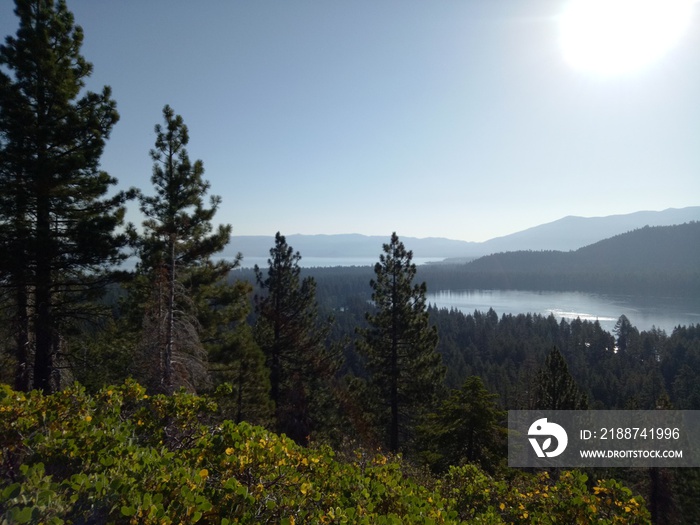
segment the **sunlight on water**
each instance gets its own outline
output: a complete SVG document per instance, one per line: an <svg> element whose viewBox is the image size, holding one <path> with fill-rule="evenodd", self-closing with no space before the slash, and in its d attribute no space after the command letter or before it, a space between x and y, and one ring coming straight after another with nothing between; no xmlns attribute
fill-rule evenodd
<svg viewBox="0 0 700 525"><path fill-rule="evenodd" d="M454 308L468 314L478 311L487 312L491 307L500 317L504 314L516 315L528 313L546 316L553 315L559 320L564 319L568 321L579 319L593 322L598 321L604 329L611 332L620 316L624 314L640 331L649 330L653 327L665 330L669 335L676 326L700 323L700 298L665 298L618 296L578 292L554 292L510 290L444 290L427 294L427 302L441 308Z"/></svg>
<svg viewBox="0 0 700 525"><path fill-rule="evenodd" d="M598 321L602 323L607 322L611 322L615 323L618 318L602 316L597 316L593 314L581 312L565 311L558 309L550 309L546 312L552 314L559 319L573 320L578 318L584 321Z"/></svg>

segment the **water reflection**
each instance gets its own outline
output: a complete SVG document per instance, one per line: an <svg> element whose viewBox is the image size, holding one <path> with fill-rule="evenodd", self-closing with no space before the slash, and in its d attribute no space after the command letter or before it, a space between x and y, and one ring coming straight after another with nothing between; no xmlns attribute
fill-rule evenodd
<svg viewBox="0 0 700 525"><path fill-rule="evenodd" d="M439 307L454 308L467 313L472 313L476 310L485 312L492 307L498 315L527 313L540 314L544 316L554 315L557 319L598 321L605 330L612 331L619 317L624 314L639 330L649 330L653 327L659 328L671 333L675 326L700 323L700 298L668 298L617 296L579 292L560 292L508 290L445 290L427 294L427 302Z"/></svg>

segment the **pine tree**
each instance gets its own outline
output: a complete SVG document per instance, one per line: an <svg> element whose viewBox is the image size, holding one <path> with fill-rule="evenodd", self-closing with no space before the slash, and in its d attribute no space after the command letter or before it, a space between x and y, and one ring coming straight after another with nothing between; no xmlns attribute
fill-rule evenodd
<svg viewBox="0 0 700 525"><path fill-rule="evenodd" d="M284 433L299 443L305 444L313 430L318 430L331 415L326 411L331 397L330 384L339 366L336 350L325 347L332 319L320 320L316 300L316 283L312 277L301 278L300 254L287 244L284 236L277 232L274 246L269 253L267 277L256 264L255 271L257 284L265 295L255 296L255 309L258 317L255 328L256 341L264 351L270 373L270 394L274 405L278 432Z"/></svg>
<svg viewBox="0 0 700 525"><path fill-rule="evenodd" d="M140 207L146 218L143 224L144 232L138 243L140 259L138 270L150 296L146 303L143 328L145 355L157 364L159 389L170 393L178 385L196 388L206 374L206 352L200 340L200 330L196 305L198 292L205 286L220 281L239 263L240 254L234 262L210 260L212 255L223 250L230 238L231 226L220 224L215 232L211 222L221 202L219 196L210 196L208 209L204 204L204 198L211 184L203 179L204 168L201 159L192 163L185 148L189 141L188 130L182 118L167 105L163 108L164 126L156 125L155 147L150 153L154 163L151 180L156 192L153 196L140 195Z"/></svg>
<svg viewBox="0 0 700 525"><path fill-rule="evenodd" d="M429 404L444 378L444 368L441 363L441 357L436 351L438 337L436 328L430 326L425 302L426 284L412 284L417 271L412 261L412 252L407 250L394 232L389 243L382 246L384 251L374 269L376 278L369 282L373 290L372 298L376 311L365 316L370 327L361 331L362 338L358 343L358 350L365 356L367 369L370 375L368 384L377 394L379 403L378 418L386 425L388 436L388 447L393 453L399 450L402 437L407 437L415 423L417 414Z"/></svg>
<svg viewBox="0 0 700 525"><path fill-rule="evenodd" d="M627 317L623 314L618 319L613 329L613 333L617 336L616 345L619 352L623 353L628 352L634 343L635 347L639 340L639 332L631 323Z"/></svg>
<svg viewBox="0 0 700 525"><path fill-rule="evenodd" d="M489 393L480 377L469 376L460 390L453 390L448 397L440 403L436 412L429 415L426 425L422 426L422 438L430 464L437 470L443 470L452 465L457 465L463 462L477 463L483 468L493 472L507 454L507 430L503 425L507 413L499 409L497 403L498 395Z"/></svg>
<svg viewBox="0 0 700 525"><path fill-rule="evenodd" d="M11 297L17 363L16 386L23 389L34 387L48 392L58 387L57 376L58 361L66 355L65 334L79 320L96 313L90 303L109 280L107 270L122 260L126 236L114 233L123 222L126 193L107 196L108 190L118 181L99 169L99 162L106 140L119 117L109 87L104 87L101 93L83 92L85 82L92 72L92 66L80 53L84 34L62 0L16 0L15 14L20 18L17 37L8 37L0 50L0 134L0 278L0 282Z"/></svg>
<svg viewBox="0 0 700 525"><path fill-rule="evenodd" d="M535 398L535 409L542 410L584 410L588 408L587 397L579 389L569 371L567 364L559 350L555 346L545 359L545 363L539 371L537 375Z"/></svg>
<svg viewBox="0 0 700 525"><path fill-rule="evenodd" d="M210 354L212 377L219 388L217 402L224 417L238 423L243 421L266 427L272 424L274 411L270 396L269 372L265 364L265 356L255 341L251 327L245 323L232 331L227 339L227 344L219 346Z"/></svg>
<svg viewBox="0 0 700 525"><path fill-rule="evenodd" d="M218 389L219 395L217 399L220 410L226 418L237 422L246 421L256 425L269 426L272 420L273 412L270 396L269 372L265 364L265 355L254 340L253 331L247 320L250 310L250 297L252 293L252 285L246 281L218 282L204 287L199 297L201 303L197 305L199 323L202 328L201 340L208 353L210 374L216 387L225 386Z"/></svg>

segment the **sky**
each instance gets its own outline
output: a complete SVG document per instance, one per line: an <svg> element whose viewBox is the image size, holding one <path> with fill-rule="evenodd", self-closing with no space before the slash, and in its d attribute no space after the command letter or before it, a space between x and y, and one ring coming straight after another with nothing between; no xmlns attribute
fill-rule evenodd
<svg viewBox="0 0 700 525"><path fill-rule="evenodd" d="M154 126L162 121L162 107L168 103L190 128L189 156L203 161L211 192L223 198L214 222L231 223L234 235L361 233L483 241L572 215L591 217L700 205L700 4L692 3L685 25L664 53L642 52L642 64L629 71L623 63L601 72L572 63L567 53L563 17L570 2L563 0L351 0L214 0L203 2L177 0L67 1L85 35L82 53L95 67L87 87L95 91L111 85L121 119L113 130L102 158L102 168L118 179L120 189L134 186L152 194L150 150L155 140ZM602 57L612 57L616 38L630 41L623 29L637 15L631 6L614 22L611 42L596 33L584 50L604 42ZM18 23L10 0L1 0L0 35L15 34ZM136 203L130 206L129 219L139 223Z"/></svg>

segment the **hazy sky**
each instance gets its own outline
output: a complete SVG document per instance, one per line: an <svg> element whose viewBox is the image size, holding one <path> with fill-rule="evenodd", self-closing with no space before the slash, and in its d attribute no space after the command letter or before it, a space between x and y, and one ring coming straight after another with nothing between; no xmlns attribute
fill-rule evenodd
<svg viewBox="0 0 700 525"><path fill-rule="evenodd" d="M565 0L408 0L224 1L122 0L118 1L68 0L68 5L85 32L84 55L95 67L89 86L94 90L110 84L121 117L107 145L101 165L125 187L136 186L150 192L151 161L148 154L165 103L182 115L190 131L189 157L202 160L213 192L224 198L218 221L232 223L234 234L353 233L484 240L571 215L598 216L700 204L700 5L694 5L688 27L668 53L628 74L599 75L574 68L563 57L559 22ZM0 35L15 34L18 23L9 0L1 0Z"/></svg>

